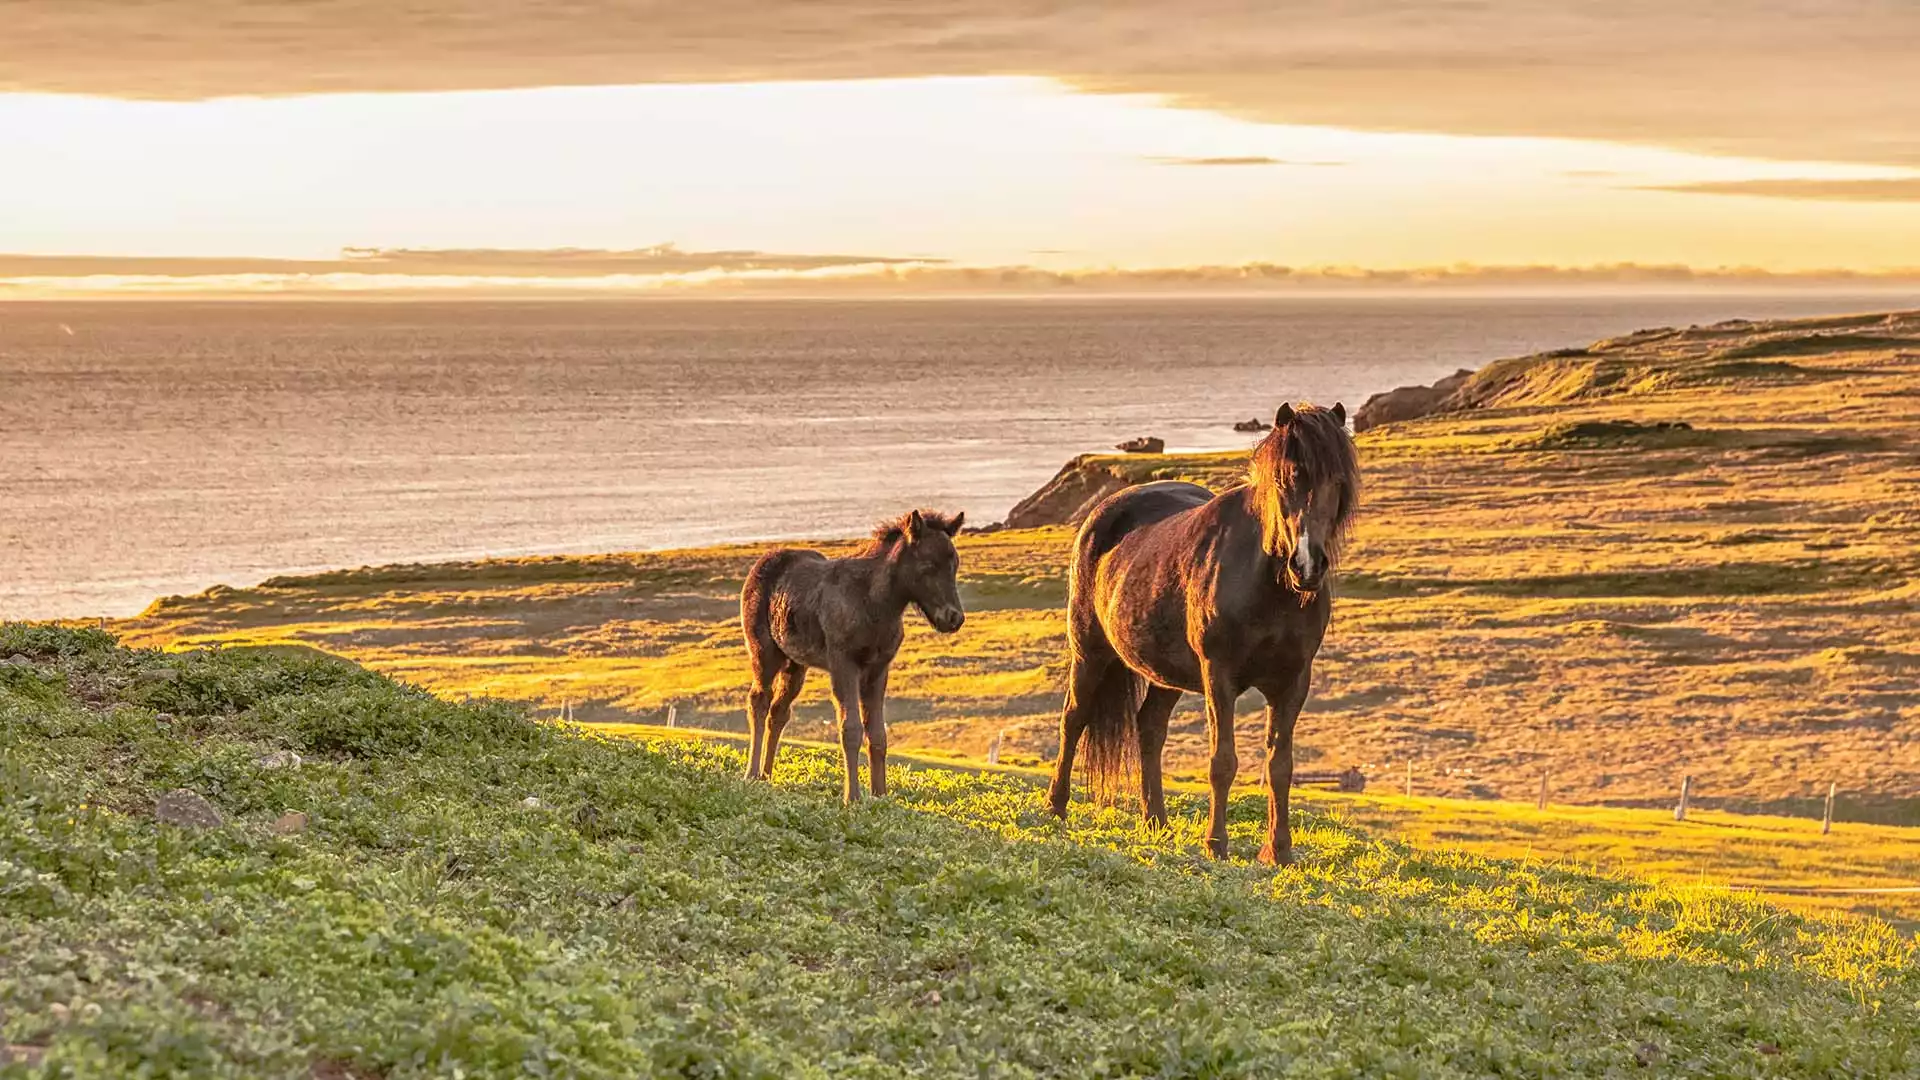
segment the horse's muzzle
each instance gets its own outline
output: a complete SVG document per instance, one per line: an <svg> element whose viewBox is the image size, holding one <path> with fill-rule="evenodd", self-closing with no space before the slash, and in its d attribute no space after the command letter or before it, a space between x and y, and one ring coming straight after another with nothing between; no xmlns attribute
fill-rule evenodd
<svg viewBox="0 0 1920 1080"><path fill-rule="evenodd" d="M933 628L940 633L949 634L956 632L963 625L965 618L964 611L957 607L942 607L932 610L922 608L922 613Z"/></svg>

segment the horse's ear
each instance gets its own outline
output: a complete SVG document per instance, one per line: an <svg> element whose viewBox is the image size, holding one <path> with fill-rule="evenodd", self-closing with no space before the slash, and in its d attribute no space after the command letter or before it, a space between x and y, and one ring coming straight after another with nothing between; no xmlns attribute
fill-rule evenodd
<svg viewBox="0 0 1920 1080"><path fill-rule="evenodd" d="M1347 419L1347 413L1343 403L1337 402L1331 410L1334 418L1338 424L1344 425Z"/></svg>
<svg viewBox="0 0 1920 1080"><path fill-rule="evenodd" d="M925 529L925 521L919 509L914 509L909 514L905 528L905 535L909 543L918 543Z"/></svg>
<svg viewBox="0 0 1920 1080"><path fill-rule="evenodd" d="M965 517L964 510L953 516L949 521L945 530L949 536L956 536L963 526Z"/></svg>
<svg viewBox="0 0 1920 1080"><path fill-rule="evenodd" d="M1291 422L1295 415L1295 411L1291 403L1284 403L1277 409L1273 426L1277 428L1282 427Z"/></svg>

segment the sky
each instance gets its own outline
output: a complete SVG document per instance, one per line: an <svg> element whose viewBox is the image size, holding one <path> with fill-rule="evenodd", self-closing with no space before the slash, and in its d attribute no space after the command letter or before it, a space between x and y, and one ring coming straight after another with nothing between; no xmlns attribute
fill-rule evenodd
<svg viewBox="0 0 1920 1080"><path fill-rule="evenodd" d="M1469 268L1680 267L1721 274L1916 276L1920 254L1920 79L1911 72L1920 8L1904 0L1410 3L1078 2L821 0L817 3L527 4L130 0L112 12L53 0L0 0L0 206L0 289L32 293L187 283L239 288L488 280L620 287L729 280L844 282L1015 266L1064 275L1270 266L1462 273Z"/></svg>

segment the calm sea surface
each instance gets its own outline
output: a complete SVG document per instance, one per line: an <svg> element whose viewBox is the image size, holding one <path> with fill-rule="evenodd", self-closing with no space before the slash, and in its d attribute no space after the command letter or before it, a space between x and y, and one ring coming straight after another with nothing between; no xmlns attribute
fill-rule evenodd
<svg viewBox="0 0 1920 1080"><path fill-rule="evenodd" d="M0 303L0 618L131 614L158 596L315 568L492 555L658 548L724 540L852 534L877 517L917 503L966 510L972 522L995 521L1072 455L1139 434L1161 435L1172 449L1228 449L1250 441L1229 426L1292 398L1357 405L1368 394L1509 355L1575 344L1652 325L1894 307L1913 298L1816 296L1558 299L1362 298L851 301Z"/></svg>

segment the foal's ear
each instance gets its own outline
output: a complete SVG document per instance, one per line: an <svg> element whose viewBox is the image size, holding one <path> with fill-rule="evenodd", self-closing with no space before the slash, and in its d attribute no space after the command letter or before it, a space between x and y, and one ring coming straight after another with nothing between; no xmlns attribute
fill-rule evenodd
<svg viewBox="0 0 1920 1080"><path fill-rule="evenodd" d="M1347 418L1347 413L1343 403L1337 402L1331 411L1337 423L1344 425Z"/></svg>
<svg viewBox="0 0 1920 1080"><path fill-rule="evenodd" d="M965 517L964 510L954 515L948 522L945 531L950 537L956 536L963 526Z"/></svg>
<svg viewBox="0 0 1920 1080"><path fill-rule="evenodd" d="M1287 425L1295 416L1294 407L1289 403L1284 403L1277 410L1273 426L1277 428Z"/></svg>
<svg viewBox="0 0 1920 1080"><path fill-rule="evenodd" d="M905 528L905 536L910 543L918 543L925 531L925 521L919 509L914 509L909 514Z"/></svg>

